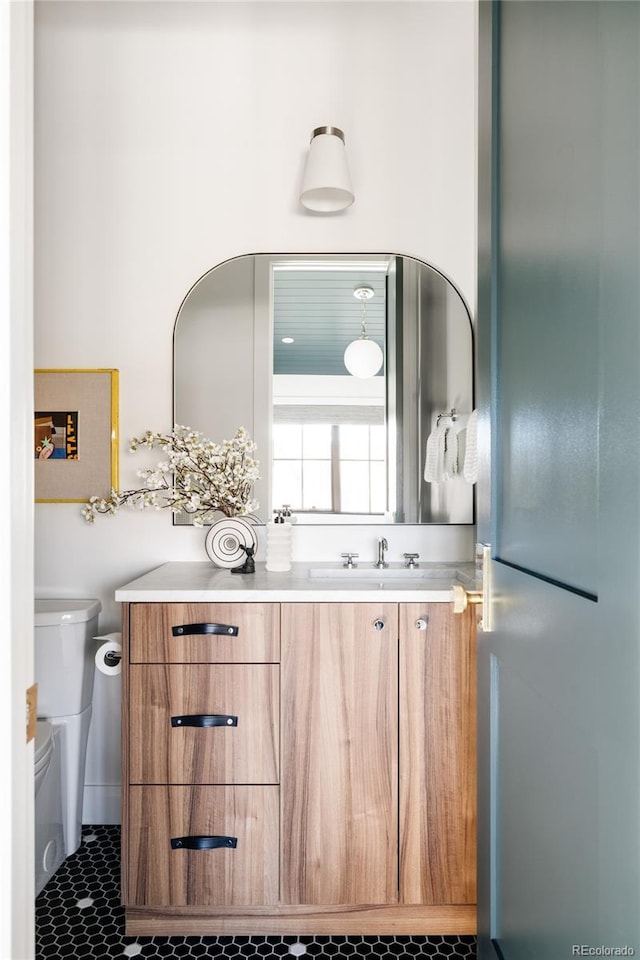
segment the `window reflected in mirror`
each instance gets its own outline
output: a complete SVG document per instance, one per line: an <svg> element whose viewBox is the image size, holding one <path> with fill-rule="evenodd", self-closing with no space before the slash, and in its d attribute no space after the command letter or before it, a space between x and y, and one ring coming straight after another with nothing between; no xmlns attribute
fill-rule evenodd
<svg viewBox="0 0 640 960"><path fill-rule="evenodd" d="M305 424L273 423L273 501L289 505L294 513L364 514L384 516L386 505L385 427L380 424L317 424L312 421Z"/></svg>

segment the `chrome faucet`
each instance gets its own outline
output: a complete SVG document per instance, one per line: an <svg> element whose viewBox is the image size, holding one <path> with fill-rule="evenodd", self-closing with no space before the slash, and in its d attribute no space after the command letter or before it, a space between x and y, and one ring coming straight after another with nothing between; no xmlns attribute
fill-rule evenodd
<svg viewBox="0 0 640 960"><path fill-rule="evenodd" d="M388 544L387 540L383 537L378 539L378 558L375 567L379 569L387 568L389 564L385 561L384 556L385 552L388 548Z"/></svg>

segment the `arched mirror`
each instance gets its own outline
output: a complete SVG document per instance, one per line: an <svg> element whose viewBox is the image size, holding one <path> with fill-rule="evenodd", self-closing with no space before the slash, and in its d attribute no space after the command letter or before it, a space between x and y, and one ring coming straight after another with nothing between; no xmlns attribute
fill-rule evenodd
<svg viewBox="0 0 640 960"><path fill-rule="evenodd" d="M442 418L455 428L463 457L465 426L473 407L473 349L470 313L456 287L436 269L416 259L394 254L260 255L240 256L212 268L193 285L179 308L174 334L174 421L200 431L217 442L232 436L243 425L256 440L262 476L255 489L263 521L271 518L273 509L289 503L299 523L473 523L473 488L461 475L439 482L424 481L427 439Z"/></svg>

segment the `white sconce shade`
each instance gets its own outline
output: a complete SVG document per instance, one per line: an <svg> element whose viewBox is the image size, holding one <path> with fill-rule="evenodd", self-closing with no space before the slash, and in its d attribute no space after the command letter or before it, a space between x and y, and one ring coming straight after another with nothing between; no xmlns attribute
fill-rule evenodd
<svg viewBox="0 0 640 960"><path fill-rule="evenodd" d="M369 339L360 339L348 344L344 354L344 364L351 375L360 378L366 378L373 377L381 368L383 361L383 354L381 348L376 342Z"/></svg>
<svg viewBox="0 0 640 960"><path fill-rule="evenodd" d="M303 179L300 200L303 206L315 212L332 213L345 209L353 203L355 199L348 169L343 132L336 127L324 126L317 128L313 131Z"/></svg>

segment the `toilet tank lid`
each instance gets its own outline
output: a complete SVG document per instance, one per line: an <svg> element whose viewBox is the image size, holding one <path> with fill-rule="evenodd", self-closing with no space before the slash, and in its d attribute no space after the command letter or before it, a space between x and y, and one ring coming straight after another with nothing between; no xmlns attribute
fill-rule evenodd
<svg viewBox="0 0 640 960"><path fill-rule="evenodd" d="M44 626L57 625L65 623L75 623L86 622L97 616L102 609L100 601L96 599L69 599L35 598L34 621L36 626Z"/></svg>

